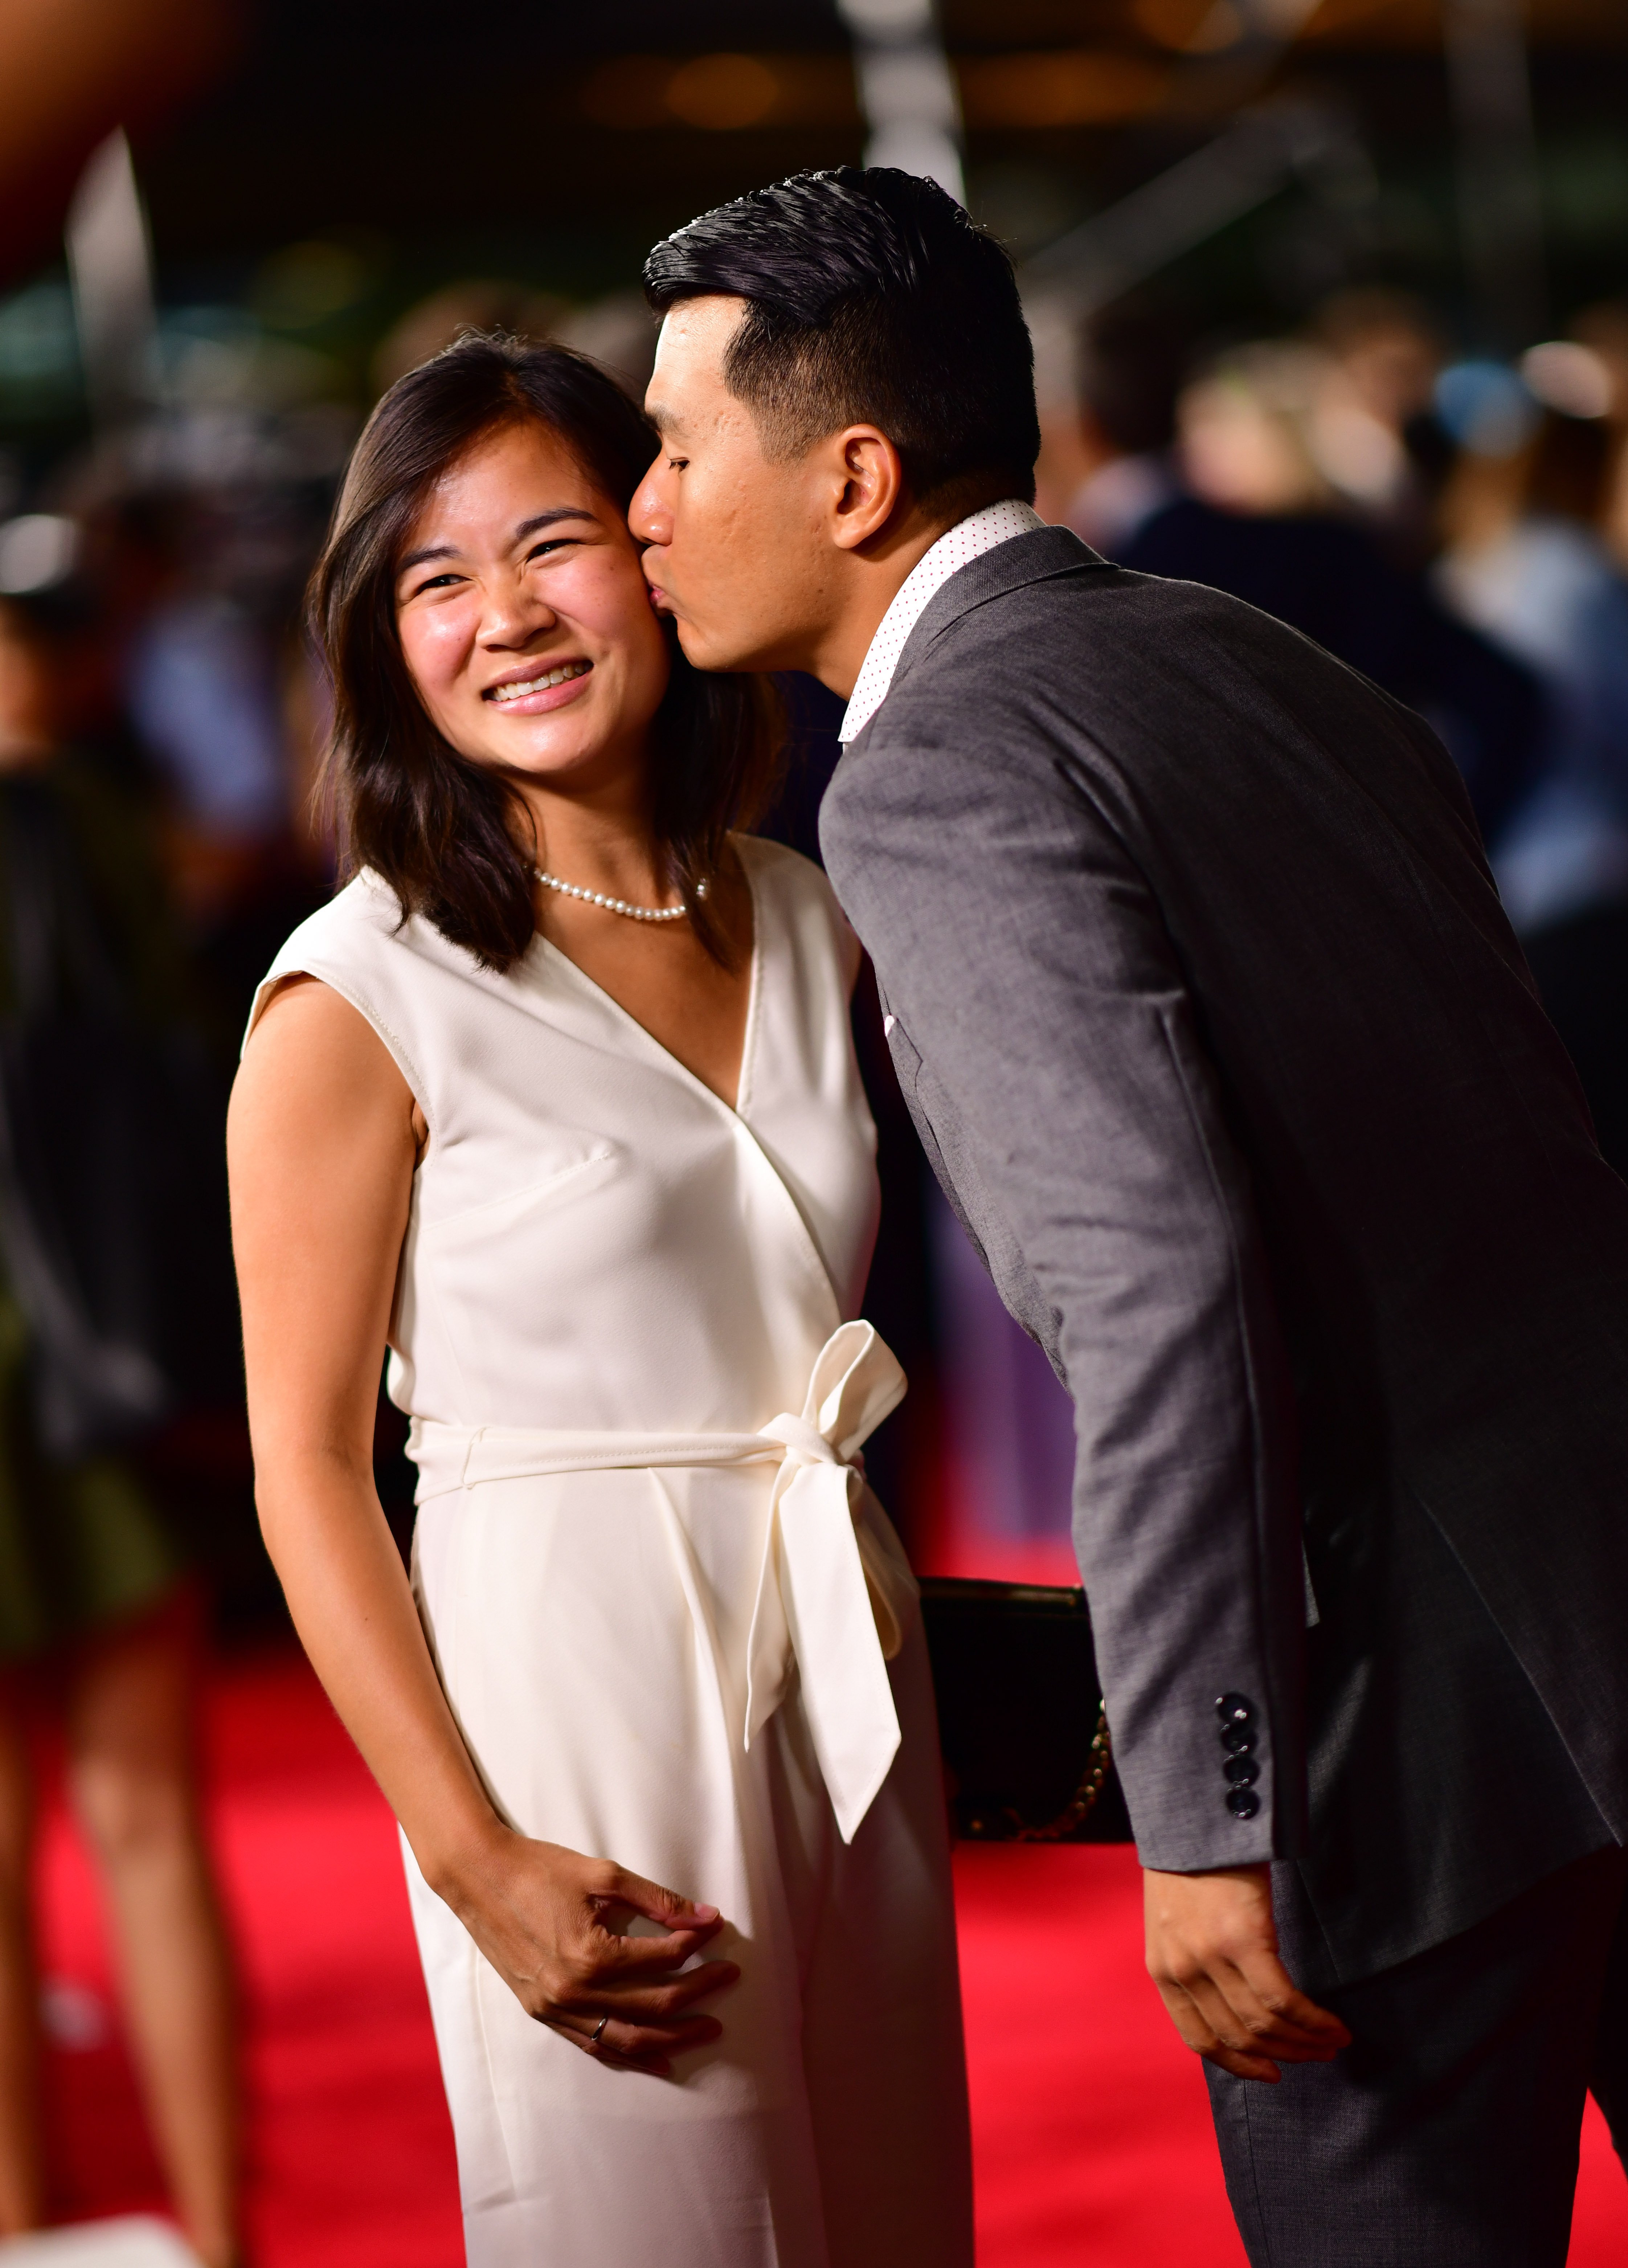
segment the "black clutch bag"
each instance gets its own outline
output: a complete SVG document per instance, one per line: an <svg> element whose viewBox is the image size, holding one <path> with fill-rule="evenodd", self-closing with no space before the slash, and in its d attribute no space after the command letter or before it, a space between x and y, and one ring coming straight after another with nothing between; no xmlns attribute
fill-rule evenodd
<svg viewBox="0 0 1628 2268"><path fill-rule="evenodd" d="M1133 1837L1111 1753L1083 1590L930 1577L921 1581L921 1602L936 1696L941 1744L955 1831L967 1840L1128 1843Z"/></svg>

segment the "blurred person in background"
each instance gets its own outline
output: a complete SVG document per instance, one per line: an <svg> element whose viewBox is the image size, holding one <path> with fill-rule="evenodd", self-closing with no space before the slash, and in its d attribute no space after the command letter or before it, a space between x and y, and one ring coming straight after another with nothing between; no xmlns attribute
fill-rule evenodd
<svg viewBox="0 0 1628 2268"><path fill-rule="evenodd" d="M567 300L512 278L466 277L442 286L415 303L398 317L373 351L370 367L374 388L381 395L401 379L467 334L497 331L531 343L544 343L555 338L570 309Z"/></svg>
<svg viewBox="0 0 1628 2268"><path fill-rule="evenodd" d="M1088 318L1080 334L1078 361L1078 444L1091 467L1073 490L1060 518L1088 543L1109 557L1116 557L1150 518L1172 502L1180 490L1172 457L1176 438L1175 406L1192 350L1188 326L1171 311L1157 305L1128 299Z"/></svg>
<svg viewBox="0 0 1628 2268"><path fill-rule="evenodd" d="M1628 571L1628 301L1607 301L1583 309L1571 325L1570 337L1597 357L1605 374L1610 463L1603 498L1600 531L1618 567Z"/></svg>
<svg viewBox="0 0 1628 2268"><path fill-rule="evenodd" d="M1536 674L1545 692L1540 771L1491 841L1492 870L1543 995L1588 1094L1604 1153L1628 1172L1628 586L1602 532L1610 507L1614 462L1610 378L1603 360L1579 342L1554 342L1529 352L1522 365L1528 385L1550 396L1524 420L1512 419L1506 450L1466 450L1443 500L1448 546L1435 571L1439 590L1462 619ZM1483 382L1489 398L1496 379L1489 364Z"/></svg>
<svg viewBox="0 0 1628 2268"><path fill-rule="evenodd" d="M1370 451L1370 470L1400 467L1399 444L1384 449L1385 428L1354 403L1324 350L1303 342L1263 342L1231 350L1184 386L1175 407L1181 492L1145 519L1113 555L1120 564L1152 575L1204 584L1239 598L1299 630L1426 718L1448 746L1466 781L1484 836L1492 836L1523 788L1536 760L1539 717L1538 688L1527 670L1445 612L1418 578L1399 571L1354 516L1334 473L1355 482L1364 449Z"/></svg>
<svg viewBox="0 0 1628 2268"><path fill-rule="evenodd" d="M0 2230L40 2227L48 2205L40 2125L38 2004L30 1915L33 1794L27 1725L40 1708L59 1715L66 1740L68 1792L107 1887L136 2066L178 2215L208 2268L231 2268L238 2250L238 2088L228 1956L200 1815L194 1740L202 1600L181 1544L129 1452L160 1421L167 1398L144 1271L190 1284L188 1235L129 1219L158 1184L134 1177L157 1145L191 1178L212 1131L187 1070L172 1079L151 1060L187 1015L180 963L144 814L115 780L71 745L76 691L98 674L89 651L97 630L66 592L0 598ZM192 1215L210 1184L207 1166L188 1189L169 1190ZM159 1123L130 1123L142 1103Z"/></svg>
<svg viewBox="0 0 1628 2268"><path fill-rule="evenodd" d="M1446 358L1442 340L1423 305L1404 292L1369 285L1337 292L1319 308L1309 328L1310 339L1324 354L1313 416L1315 454L1330 482L1397 566L1414 572L1425 566L1437 548L1436 510L1440 488L1453 460L1453 446L1434 413L1434 383Z"/></svg>
<svg viewBox="0 0 1628 2268"><path fill-rule="evenodd" d="M206 976L223 1029L236 1035L267 957L291 924L321 901L329 881L328 849L311 835L312 742L325 730L325 695L298 630L298 596L320 524L313 501L327 485L277 480L274 463L239 480L171 478L111 502L101 515L99 567L108 582L136 582L120 631L121 717L159 804L162 846L195 962Z"/></svg>
<svg viewBox="0 0 1628 2268"><path fill-rule="evenodd" d="M267 1542L315 1669L396 1812L455 2134L471 2268L537 2261L577 2268L970 2267L970 2165L949 1860L928 1665L914 1580L856 1454L904 1390L897 1363L858 1313L875 1236L874 1138L849 1022L859 951L816 866L741 829L763 806L776 745L756 686L691 672L652 607L624 514L656 434L604 370L561 349L473 335L397 382L358 442L313 591L335 695L335 778L354 879L280 951L256 1000L228 1135L259 1499ZM411 1588L385 1523L372 1466L375 1389L386 1349L420 1474Z"/></svg>
<svg viewBox="0 0 1628 2268"><path fill-rule="evenodd" d="M586 355L608 371L636 401L642 395L654 352L654 327L637 292L618 291L580 306L525 284L505 279L467 278L445 286L413 305L396 320L375 350L371 365L375 389L381 394L398 379L468 334L497 331L531 343L559 342Z"/></svg>

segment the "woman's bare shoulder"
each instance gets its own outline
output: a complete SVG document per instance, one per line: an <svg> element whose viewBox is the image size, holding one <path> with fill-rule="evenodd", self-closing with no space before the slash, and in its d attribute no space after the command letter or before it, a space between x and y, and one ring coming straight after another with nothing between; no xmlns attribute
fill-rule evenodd
<svg viewBox="0 0 1628 2268"><path fill-rule="evenodd" d="M351 976L368 983L382 961L387 961L392 937L404 928L401 907L393 892L376 877L365 872L354 878L298 925L279 949L254 997L244 1041L246 1046L273 997L295 976L324 979L335 990L350 993Z"/></svg>
<svg viewBox="0 0 1628 2268"><path fill-rule="evenodd" d="M438 942L424 924L406 917L394 891L377 877L365 872L293 931L256 990L243 1046L244 1064L258 1054L262 1029L281 1028L276 1051L291 1077L332 1079L350 1067L356 1075L376 1074L393 1096L405 1088L422 1127L435 1123L422 1064L424 1035L416 1007L425 952ZM454 950L441 945L444 959Z"/></svg>
<svg viewBox="0 0 1628 2268"><path fill-rule="evenodd" d="M245 1044L236 1091L342 1110L369 1100L395 1101L405 1111L414 1108L411 1090L394 1057L366 1015L326 980L309 972L297 970L268 979L253 1027Z"/></svg>
<svg viewBox="0 0 1628 2268"><path fill-rule="evenodd" d="M245 1060L250 1049L261 1049L274 1044L281 1049L310 1045L313 1042L365 1057L376 1052L390 1062L389 1055L366 1016L326 978L312 971L297 968L269 976L264 982L254 1022L244 1043ZM269 1036L274 1030L278 1037L273 1043Z"/></svg>
<svg viewBox="0 0 1628 2268"><path fill-rule="evenodd" d="M252 1398L259 1394L258 1435L282 1394L282 1422L289 1422L301 1395L316 1395L329 1436L340 1423L331 1413L370 1369L375 1381L420 1148L412 1095L389 1053L365 1017L335 990L311 975L295 973L277 983L246 1046L228 1110L226 1150Z"/></svg>

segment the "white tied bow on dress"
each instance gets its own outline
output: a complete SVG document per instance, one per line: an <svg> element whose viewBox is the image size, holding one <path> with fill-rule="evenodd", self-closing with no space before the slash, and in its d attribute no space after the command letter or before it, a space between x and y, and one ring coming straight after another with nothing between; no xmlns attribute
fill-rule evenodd
<svg viewBox="0 0 1628 2268"><path fill-rule="evenodd" d="M843 1838L851 1841L888 1773L902 1737L885 1662L898 1652L917 1587L887 1523L866 1518L862 1444L902 1398L907 1384L897 1360L868 1322L844 1322L816 1358L801 1415L781 1412L755 1434L596 1433L499 1428L461 1429L415 1419L409 1450L420 1469L419 1501L485 1482L584 1470L725 1466L778 1460L748 1647L745 1740L748 1747L783 1699L794 1658L814 1748Z"/></svg>
<svg viewBox="0 0 1628 2268"><path fill-rule="evenodd" d="M844 1841L851 1840L890 1767L902 1739L886 1665L902 1645L903 1616L916 1587L908 1568L876 1528L858 1519L867 1489L858 1454L863 1443L902 1399L907 1384L898 1362L870 1323L844 1323L828 1341L816 1361L801 1416L782 1413L762 1427L763 1436L784 1446L749 1642L746 1736L748 1743L782 1697L789 1654L796 1655L813 1742Z"/></svg>

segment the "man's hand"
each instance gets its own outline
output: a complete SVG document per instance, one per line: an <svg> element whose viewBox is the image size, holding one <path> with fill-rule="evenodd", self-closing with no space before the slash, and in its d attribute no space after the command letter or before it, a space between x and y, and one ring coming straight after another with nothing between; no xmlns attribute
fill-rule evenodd
<svg viewBox="0 0 1628 2268"><path fill-rule="evenodd" d="M1351 2042L1345 2025L1297 1991L1278 1958L1268 1867L1264 1864L1186 1874L1144 1869L1146 1966L1182 2037L1190 2048L1238 2077L1277 2083L1281 2062L1327 2062Z"/></svg>

